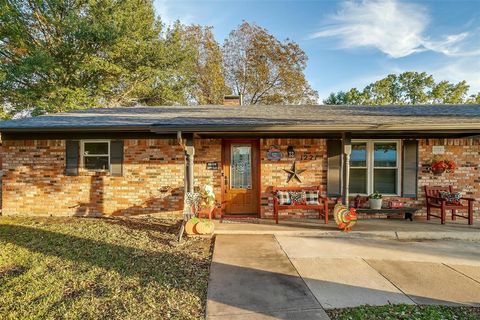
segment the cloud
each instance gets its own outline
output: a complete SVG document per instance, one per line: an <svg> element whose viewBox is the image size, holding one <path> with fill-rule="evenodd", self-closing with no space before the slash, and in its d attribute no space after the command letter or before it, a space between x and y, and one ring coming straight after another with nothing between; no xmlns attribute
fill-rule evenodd
<svg viewBox="0 0 480 320"><path fill-rule="evenodd" d="M471 44L472 33L466 32L457 34L447 35L438 40L432 40L424 34L430 22L430 15L425 7L418 4L401 2L397 0L371 0L355 1L351 0L342 3L339 11L328 19L330 23L311 35L310 38L336 38L340 40L340 48L374 47L394 58L404 57L414 53L426 51L433 51L452 56L468 56L480 54L479 48L468 48Z"/></svg>
<svg viewBox="0 0 480 320"><path fill-rule="evenodd" d="M452 82L457 82L465 80L470 87L469 93L473 94L479 92L480 92L480 77L478 76L480 73L480 59L472 57L466 57L451 61L438 68L431 68L426 71L432 74L437 81L442 80L448 80Z"/></svg>

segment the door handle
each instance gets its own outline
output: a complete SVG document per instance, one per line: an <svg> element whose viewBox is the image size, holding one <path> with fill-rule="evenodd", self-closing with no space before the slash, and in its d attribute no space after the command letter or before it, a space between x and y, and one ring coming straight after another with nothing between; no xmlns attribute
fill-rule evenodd
<svg viewBox="0 0 480 320"><path fill-rule="evenodd" d="M226 174L224 177L224 189L226 193L228 189L228 177Z"/></svg>

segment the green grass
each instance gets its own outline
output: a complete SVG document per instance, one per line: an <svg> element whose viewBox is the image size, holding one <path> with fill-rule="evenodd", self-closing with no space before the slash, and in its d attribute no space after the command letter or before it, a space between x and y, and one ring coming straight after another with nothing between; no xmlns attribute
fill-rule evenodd
<svg viewBox="0 0 480 320"><path fill-rule="evenodd" d="M148 218L20 218L0 217L0 319L199 319L205 316L206 293L211 255L211 239L191 239L180 245L175 244L175 236L179 226L179 221Z"/></svg>
<svg viewBox="0 0 480 320"><path fill-rule="evenodd" d="M386 306L364 306L351 308L328 310L327 311L332 320L362 320L366 319L371 320L475 320L480 319L480 308L468 307L462 307L440 306L436 305L430 306L398 305L390 305Z"/></svg>

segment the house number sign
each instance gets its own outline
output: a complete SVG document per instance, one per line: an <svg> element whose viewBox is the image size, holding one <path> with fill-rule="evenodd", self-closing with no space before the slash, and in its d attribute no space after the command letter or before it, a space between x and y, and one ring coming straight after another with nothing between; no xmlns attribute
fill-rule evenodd
<svg viewBox="0 0 480 320"><path fill-rule="evenodd" d="M209 170L218 170L218 162L207 162L206 169Z"/></svg>
<svg viewBox="0 0 480 320"><path fill-rule="evenodd" d="M305 153L301 155L301 160L317 160L319 157L319 155L315 154L307 153Z"/></svg>

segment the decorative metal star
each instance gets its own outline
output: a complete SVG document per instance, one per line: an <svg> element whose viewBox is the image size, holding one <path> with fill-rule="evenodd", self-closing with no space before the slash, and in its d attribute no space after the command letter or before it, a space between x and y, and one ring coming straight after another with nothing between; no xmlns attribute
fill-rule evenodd
<svg viewBox="0 0 480 320"><path fill-rule="evenodd" d="M290 170L286 169L282 169L289 174L287 181L288 184L294 177L300 184L302 182L299 175L307 170L305 169L298 170L296 167L296 161L294 161L291 169Z"/></svg>

